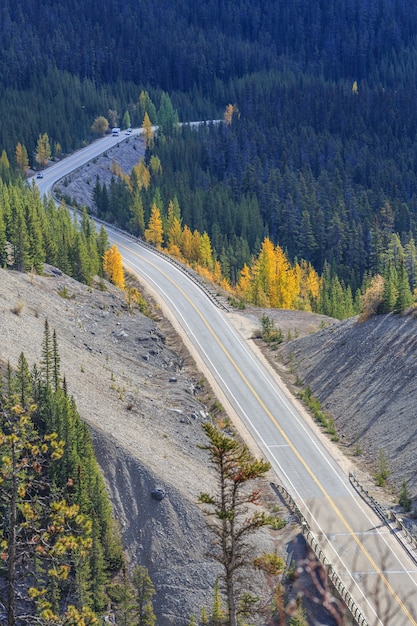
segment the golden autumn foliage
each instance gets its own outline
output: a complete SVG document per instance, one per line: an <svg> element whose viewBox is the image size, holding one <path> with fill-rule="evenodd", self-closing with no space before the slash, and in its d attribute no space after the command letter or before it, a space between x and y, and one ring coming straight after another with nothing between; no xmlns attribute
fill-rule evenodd
<svg viewBox="0 0 417 626"><path fill-rule="evenodd" d="M269 238L265 238L258 257L254 261L251 267L245 264L240 273L240 277L237 286L238 295L253 304L260 306L291 309L298 308L311 309L311 299L317 298L319 293L320 280L317 274L310 264L304 261L299 264L291 265L281 247L273 245Z"/></svg>
<svg viewBox="0 0 417 626"><path fill-rule="evenodd" d="M143 121L142 126L143 133L145 138L146 146L148 147L152 145L153 139L153 133L152 124L150 120L149 116L147 112L145 112Z"/></svg>
<svg viewBox="0 0 417 626"><path fill-rule="evenodd" d="M226 107L224 115L224 119L225 123L229 125L232 124L234 114L235 115L239 115L239 111L237 105L228 104Z"/></svg>
<svg viewBox="0 0 417 626"><path fill-rule="evenodd" d="M213 257L210 238L205 231L199 238L198 253L198 262L204 267L206 267L210 270L212 270L214 265Z"/></svg>
<svg viewBox="0 0 417 626"><path fill-rule="evenodd" d="M168 253L178 257L182 256L181 250L183 243L183 233L180 221L175 215L171 224L168 229L167 236L167 249Z"/></svg>
<svg viewBox="0 0 417 626"><path fill-rule="evenodd" d="M362 298L361 313L360 311L359 322L363 322L376 314L384 299L384 278L378 274L372 278L370 285L366 290Z"/></svg>
<svg viewBox="0 0 417 626"><path fill-rule="evenodd" d="M155 245L159 250L162 246L163 240L163 224L161 214L159 208L154 204L153 204L149 221L148 227L145 231L144 235L147 242Z"/></svg>
<svg viewBox="0 0 417 626"><path fill-rule="evenodd" d="M29 166L28 154L26 149L20 142L16 145L15 156L17 166L22 173L25 173Z"/></svg>
<svg viewBox="0 0 417 626"><path fill-rule="evenodd" d="M279 245L275 246L267 236L264 240L258 257L254 259L251 265L245 264L240 273L240 277L234 289L223 275L220 261L214 257L210 238L206 231L202 234L196 230L192 232L186 224L183 228L180 208L176 199L169 203L167 215L163 220L160 209L154 203L145 236L147 241L161 249L165 238L167 253L194 267L200 275L220 286L225 290L236 295L242 300L261 307L311 310L318 298L321 284L321 279L310 263L304 260L291 265L284 251Z"/></svg>
<svg viewBox="0 0 417 626"><path fill-rule="evenodd" d="M137 189L139 190L143 188L149 189L150 184L151 180L151 176L150 172L143 159L142 159L133 167L130 179L130 184L133 189Z"/></svg>
<svg viewBox="0 0 417 626"><path fill-rule="evenodd" d="M191 231L187 225L185 225L182 232L182 238L181 251L184 257L188 261L192 261L193 241L193 236Z"/></svg>
<svg viewBox="0 0 417 626"><path fill-rule="evenodd" d="M124 290L125 286L125 282L123 266L121 254L115 244L105 252L103 256L103 268L104 272L108 275L111 282L120 289Z"/></svg>

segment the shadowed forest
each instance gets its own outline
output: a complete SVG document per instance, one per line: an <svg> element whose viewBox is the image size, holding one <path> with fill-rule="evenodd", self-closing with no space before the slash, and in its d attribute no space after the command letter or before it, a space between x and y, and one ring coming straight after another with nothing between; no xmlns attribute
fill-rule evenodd
<svg viewBox="0 0 417 626"><path fill-rule="evenodd" d="M186 128L179 132L167 127L149 152L160 159L162 176L153 178L142 200L146 225L157 193L163 217L174 197L180 206L182 225L209 236L215 258L220 262L223 276L233 285L239 281L241 270L259 255L265 236L284 251L291 265L305 259L326 282L326 296L310 304L312 309L342 318L359 311L359 300L375 274L381 274L398 294L402 274L406 271L411 294L416 286L416 107L417 8L402 0L266 2L214 2L194 3L184 0L176 3L114 2L59 2L25 0L17 4L5 1L2 8L0 66L2 80L0 145L3 151L0 163L1 176L7 182L22 163L21 150L34 167L38 138L46 132L52 156L57 158L93 139L91 127L97 116L105 116L111 125L142 125L144 108L139 94L147 93L146 111L152 123L160 123L169 104L180 121L222 118L228 105L234 106L229 125L210 126L198 134ZM98 204L99 212L123 225L123 211L128 210L133 200L115 185L111 193L116 210ZM342 293L343 310L335 310L331 302L339 302Z"/></svg>

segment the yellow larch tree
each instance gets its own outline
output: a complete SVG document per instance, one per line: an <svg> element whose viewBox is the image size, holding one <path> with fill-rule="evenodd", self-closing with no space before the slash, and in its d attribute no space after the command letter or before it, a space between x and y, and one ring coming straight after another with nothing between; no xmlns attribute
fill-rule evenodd
<svg viewBox="0 0 417 626"><path fill-rule="evenodd" d="M276 303L278 299L277 293L278 289L276 263L274 246L270 239L266 237L263 242L261 248L255 267L259 286L266 295L269 302L269 306L278 306Z"/></svg>
<svg viewBox="0 0 417 626"><path fill-rule="evenodd" d="M163 224L161 214L158 208L155 203L152 206L148 227L145 231L144 235L147 242L155 245L159 250L162 246L163 240Z"/></svg>
<svg viewBox="0 0 417 626"><path fill-rule="evenodd" d="M261 306L280 308L294 308L297 303L297 299L299 295L300 271L292 267L280 246L274 246L270 239L266 237L263 242L258 258L254 261L251 268L245 265L241 272L237 290L239 294L252 303Z"/></svg>
<svg viewBox="0 0 417 626"><path fill-rule="evenodd" d="M252 280L252 275L250 267L245 263L243 267L240 271L240 275L237 284L237 291L238 295L244 299L249 301L251 300L250 296L250 292Z"/></svg>
<svg viewBox="0 0 417 626"><path fill-rule="evenodd" d="M103 268L104 272L108 275L110 280L114 285L123 290L125 289L125 283L122 259L121 255L116 245L115 244L105 252L103 256Z"/></svg>
<svg viewBox="0 0 417 626"><path fill-rule="evenodd" d="M191 261L197 262L199 261L200 249L200 243L201 235L198 230L194 229L192 236L192 242Z"/></svg>
<svg viewBox="0 0 417 626"><path fill-rule="evenodd" d="M213 279L215 283L220 285L225 282L223 281L225 280L222 274L222 270L220 261L215 259L214 263L213 268Z"/></svg>
<svg viewBox="0 0 417 626"><path fill-rule="evenodd" d="M174 198L174 200L170 200L167 210L167 216L164 225L164 233L167 239L168 238L168 234L171 229L173 225L174 220L177 219L181 226L181 212L179 204L177 198Z"/></svg>
<svg viewBox="0 0 417 626"><path fill-rule="evenodd" d="M206 231L200 237L198 252L198 261L202 266L212 270L214 265L213 256L211 245L211 241Z"/></svg>
<svg viewBox="0 0 417 626"><path fill-rule="evenodd" d="M298 289L297 308L310 311L312 309L311 304L319 297L320 279L316 271L308 261L302 260L301 262L296 264L294 268L297 275Z"/></svg>
<svg viewBox="0 0 417 626"><path fill-rule="evenodd" d="M296 269L292 268L284 252L280 246L276 246L275 251L275 263L276 277L275 302L271 302L271 306L279 308L283 308L290 309L295 307L299 290L298 287L298 279Z"/></svg>
<svg viewBox="0 0 417 626"><path fill-rule="evenodd" d="M45 134L40 134L38 138L36 151L35 158L38 163L43 167L47 165L49 160L51 157L51 150L49 142L49 138L47 133L43 133Z"/></svg>
<svg viewBox="0 0 417 626"><path fill-rule="evenodd" d="M239 111L237 105L228 104L226 107L224 115L224 120L227 125L231 125L233 120L233 116L235 115L239 115Z"/></svg>
<svg viewBox="0 0 417 626"><path fill-rule="evenodd" d="M192 262L193 246L193 235L189 227L185 225L182 232L182 236L181 251L184 257L188 262Z"/></svg>
<svg viewBox="0 0 417 626"><path fill-rule="evenodd" d="M175 216L174 217L171 224L168 229L167 236L167 253L177 257L182 257L181 251L183 246L183 233L180 220Z"/></svg>
<svg viewBox="0 0 417 626"><path fill-rule="evenodd" d="M150 172L143 159L141 159L132 169L130 177L130 185L129 185L132 190L141 190L142 188L149 189L151 180Z"/></svg>
<svg viewBox="0 0 417 626"><path fill-rule="evenodd" d="M256 259L251 269L251 281L249 293L249 301L254 304L258 306L265 307L270 307L270 301L268 295L265 290L264 282L261 269L260 264L258 259Z"/></svg>
<svg viewBox="0 0 417 626"><path fill-rule="evenodd" d="M158 156L154 155L152 155L149 161L149 165L152 175L156 176L157 175L161 175L162 173L162 167L161 162Z"/></svg>
<svg viewBox="0 0 417 626"><path fill-rule="evenodd" d="M29 166L28 154L26 149L20 142L16 145L15 156L17 166L22 173L26 173Z"/></svg>
<svg viewBox="0 0 417 626"><path fill-rule="evenodd" d="M149 147L152 145L153 141L153 133L152 124L150 120L149 116L147 112L145 112L143 121L142 126L142 128L145 140L146 146Z"/></svg>

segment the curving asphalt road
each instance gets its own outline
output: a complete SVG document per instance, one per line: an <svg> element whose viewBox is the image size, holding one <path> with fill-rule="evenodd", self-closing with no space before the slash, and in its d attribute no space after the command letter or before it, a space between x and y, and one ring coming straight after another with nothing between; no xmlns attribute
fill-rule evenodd
<svg viewBox="0 0 417 626"><path fill-rule="evenodd" d="M417 626L417 564L403 548L394 533L360 497L350 483L345 471L333 457L297 406L280 384L276 374L259 358L231 320L231 314L219 309L195 283L165 258L120 232L108 229L110 241L117 244L126 265L153 293L179 333L184 337L197 362L208 375L221 403L239 418L266 458L270 461L279 481L290 493L297 503L327 557L360 609L359 616L365 626ZM36 180L41 193L49 193L56 181L126 137L122 135L117 138L105 137L48 169L41 180Z"/></svg>

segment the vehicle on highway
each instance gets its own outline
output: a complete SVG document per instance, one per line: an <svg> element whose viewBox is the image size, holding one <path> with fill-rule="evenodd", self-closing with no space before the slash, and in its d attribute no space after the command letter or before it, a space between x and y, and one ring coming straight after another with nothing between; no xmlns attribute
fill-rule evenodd
<svg viewBox="0 0 417 626"><path fill-rule="evenodd" d="M38 179L43 179L43 174L40 172L39 172L36 177Z"/></svg>

